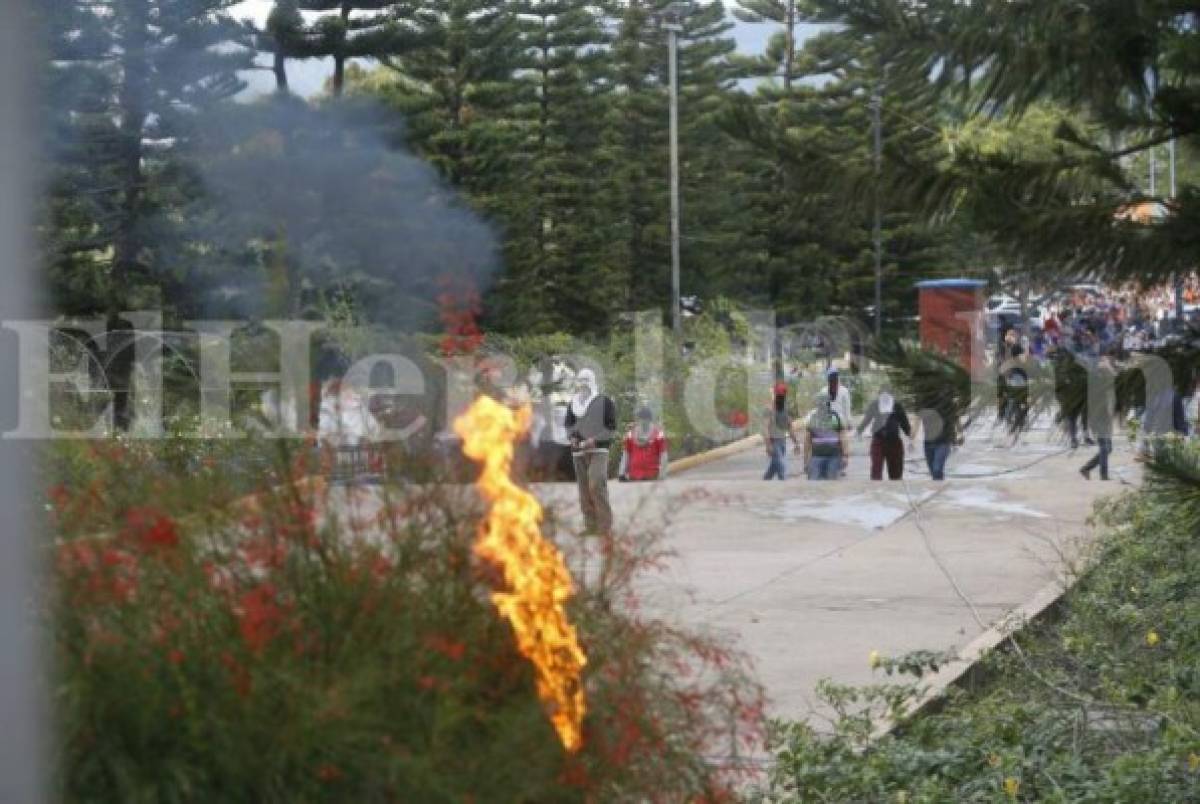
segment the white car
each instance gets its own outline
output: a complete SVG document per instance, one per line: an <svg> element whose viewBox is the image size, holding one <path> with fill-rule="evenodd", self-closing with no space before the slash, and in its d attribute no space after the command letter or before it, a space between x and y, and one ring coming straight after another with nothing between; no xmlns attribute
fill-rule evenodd
<svg viewBox="0 0 1200 804"><path fill-rule="evenodd" d="M1019 310L1020 304L1019 300L1007 294L998 294L988 298L986 305L987 312L993 312L1008 311L1007 308L1015 308Z"/></svg>

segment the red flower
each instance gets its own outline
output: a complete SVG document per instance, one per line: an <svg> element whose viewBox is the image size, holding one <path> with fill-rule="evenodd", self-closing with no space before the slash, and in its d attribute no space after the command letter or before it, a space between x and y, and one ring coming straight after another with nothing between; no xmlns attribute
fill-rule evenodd
<svg viewBox="0 0 1200 804"><path fill-rule="evenodd" d="M145 551L162 548L168 549L176 547L179 542L179 537L173 520L155 509L147 507L135 507L126 512L126 524L121 533L122 539L135 544Z"/></svg>
<svg viewBox="0 0 1200 804"><path fill-rule="evenodd" d="M184 659L184 653L178 649L173 649L168 652L167 657L169 663L173 665L178 665L182 663Z"/></svg>
<svg viewBox="0 0 1200 804"><path fill-rule="evenodd" d="M126 550L109 547L100 552L100 560L107 577L107 586L95 576L89 584L94 591L106 590L117 603L126 603L134 598L137 590L138 570L137 558Z"/></svg>
<svg viewBox="0 0 1200 804"><path fill-rule="evenodd" d="M323 782L334 782L344 777L343 771L335 765L328 763L323 763L317 770L316 774L318 779Z"/></svg>
<svg viewBox="0 0 1200 804"><path fill-rule="evenodd" d="M278 604L276 587L270 583L263 583L240 596L238 610L239 631L243 639L252 652L260 653L278 633L284 612L283 608Z"/></svg>
<svg viewBox="0 0 1200 804"><path fill-rule="evenodd" d="M220 655L220 661L229 673L235 690L240 697L248 697L251 691L251 680L249 672L246 667L236 660L230 652L226 651Z"/></svg>
<svg viewBox="0 0 1200 804"><path fill-rule="evenodd" d="M57 552L57 563L59 572L68 577L81 570L92 571L96 570L99 565L99 557L94 545L86 541L79 540L68 542L59 546Z"/></svg>
<svg viewBox="0 0 1200 804"><path fill-rule="evenodd" d="M53 505L60 510L64 508L70 501L70 496L64 484L59 483L52 486L48 491L48 495Z"/></svg>
<svg viewBox="0 0 1200 804"><path fill-rule="evenodd" d="M465 654L466 646L464 642L454 640L442 635L431 635L425 639L425 645L430 649L454 661L460 661Z"/></svg>

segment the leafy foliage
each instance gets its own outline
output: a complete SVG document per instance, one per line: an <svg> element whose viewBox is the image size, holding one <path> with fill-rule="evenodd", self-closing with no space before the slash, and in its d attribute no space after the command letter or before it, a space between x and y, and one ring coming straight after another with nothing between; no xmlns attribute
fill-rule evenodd
<svg viewBox="0 0 1200 804"><path fill-rule="evenodd" d="M1180 444L1161 452L1148 467L1147 490L1107 503L1098 515L1107 529L1087 570L1061 601L1053 619L1031 625L1015 637L1021 650L1000 650L985 657L974 681L948 691L943 707L908 720L887 736L869 743L875 716L890 712L920 685L886 685L860 690L827 687L826 694L844 713L831 736L819 736L807 724L779 725L773 734L779 763L771 778L771 800L798 801L964 801L1021 800L1072 801L1193 800L1200 792L1200 714L1196 694L1200 625L1200 546L1196 541L1197 447Z"/></svg>
<svg viewBox="0 0 1200 804"><path fill-rule="evenodd" d="M162 471L167 451L196 449L192 441L144 443L60 456L58 481L49 493L53 586L45 611L57 668L54 702L59 731L58 794L64 800L426 801L727 800L732 780L704 758L714 746L755 739L761 704L741 659L709 639L634 613L635 579L665 558L655 535L619 532L606 547L599 577L580 588L569 609L587 652L585 746L577 755L564 752L536 695L532 673L487 594L500 582L494 569L471 553L481 512L470 488L442 483L389 483L373 491L334 491L302 478L313 469L304 453L289 456L252 496L232 497L217 464L201 460L195 472Z"/></svg>

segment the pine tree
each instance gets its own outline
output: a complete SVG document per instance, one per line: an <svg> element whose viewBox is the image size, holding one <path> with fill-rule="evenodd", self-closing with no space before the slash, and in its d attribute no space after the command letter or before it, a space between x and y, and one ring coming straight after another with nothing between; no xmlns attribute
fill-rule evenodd
<svg viewBox="0 0 1200 804"><path fill-rule="evenodd" d="M437 0L422 4L413 19L421 45L385 62L394 73L390 80L376 79L370 90L381 95L403 115L406 141L434 164L453 185L466 190L484 203L497 177L501 175L515 135L507 123L516 89L513 78L521 53L519 22L513 5L499 0Z"/></svg>
<svg viewBox="0 0 1200 804"><path fill-rule="evenodd" d="M668 2L632 0L609 10L619 25L613 51L614 102L610 111L611 133L605 145L615 166L609 188L615 201L612 229L613 252L609 259L625 279L625 298L613 299L613 309L669 308L670 266L667 59L666 38L656 19ZM729 144L717 123L724 95L732 89L735 73L729 60L735 44L727 35L731 26L719 2L693 8L683 19L679 40L681 219L681 294L704 296L714 272L727 273L740 257L736 236L729 234L739 209Z"/></svg>
<svg viewBox="0 0 1200 804"><path fill-rule="evenodd" d="M278 92L285 93L289 90L286 63L288 59L307 59L322 55L322 44L315 35L306 29L304 20L297 6L297 0L276 0L266 22L265 29L256 39L258 49L272 54L272 68Z"/></svg>
<svg viewBox="0 0 1200 804"><path fill-rule="evenodd" d="M1195 15L1190 5L1152 0L1097 0L1087 3L1011 3L987 0L965 4L942 0L923 3L920 10L901 0L874 0L868 3L822 0L813 3L827 19L840 21L850 34L875 40L905 66L897 92L928 96L931 90L969 115L1018 116L1037 102L1051 102L1094 123L1099 133L1084 131L1065 118L1057 133L1057 151L1052 157L983 153L971 148L958 148L953 161L915 164L906 179L912 203L942 214L969 202L986 232L1046 278L1085 275L1153 283L1193 270L1200 256L1200 242L1195 236L1200 218L1200 189L1185 181L1165 220L1151 227L1120 218L1125 205L1145 198L1144 165L1131 176L1131 158L1176 138L1187 148L1200 137L1200 90Z"/></svg>
<svg viewBox="0 0 1200 804"><path fill-rule="evenodd" d="M326 12L309 26L302 41L287 55L299 57L324 56L333 58L333 76L330 82L330 90L335 97L340 96L346 82L346 62L353 58L369 57L385 61L400 55L416 45L419 38L413 22L416 7L411 3L392 0L299 0L298 8L304 11Z"/></svg>
<svg viewBox="0 0 1200 804"><path fill-rule="evenodd" d="M764 283L757 287L784 320L809 320L822 315L849 315L867 322L866 311L873 303L875 281L872 230L876 199L882 212L885 321L898 325L915 302L912 283L950 268L945 247L948 236L907 211L900 199L890 192L891 177L920 154L933 161L945 152L939 120L919 103L886 91L895 68L870 43L839 31L827 31L809 39L797 55L795 82L789 91L775 82L762 85L751 100L741 102L730 117L732 131L758 147L763 158L755 186L757 233L762 246L759 256ZM882 159L877 175L873 150L871 100L877 93L881 96Z"/></svg>
<svg viewBox="0 0 1200 804"><path fill-rule="evenodd" d="M181 232L184 210L198 191L185 158L198 116L243 88L236 71L251 66L250 32L227 15L231 0L83 0L53 4L45 16L51 37L47 104L54 122L52 146L59 168L53 174L43 240L54 291L80 313L104 313L108 322L108 383L113 392L116 425L127 426L132 355L125 347L130 324L118 315L131 307L164 306L186 302L180 281L196 251Z"/></svg>
<svg viewBox="0 0 1200 804"><path fill-rule="evenodd" d="M612 274L603 263L604 217L601 177L605 171L600 150L608 92L605 80L607 56L602 47L608 42L596 8L586 0L529 0L516 6L521 18L522 53L514 79L517 85L511 117L519 137L494 210L504 220L506 268L493 294L491 317L495 323L520 331L558 331L605 326L611 289L605 284Z"/></svg>
<svg viewBox="0 0 1200 804"><path fill-rule="evenodd" d="M178 235L176 213L195 189L185 159L198 117L243 88L236 71L250 67L249 31L227 16L233 0L207 0L183 3L166 0L81 0L52 4L48 19L52 31L47 106L56 122L52 139L57 168L50 196L51 207L72 220L52 216L47 225L49 270L64 284L59 286L82 306L85 298L69 290L80 282L67 268L72 260L89 259L103 274L88 280L89 295L95 308L113 314L131 304L155 304L180 299L171 286L188 248Z"/></svg>
<svg viewBox="0 0 1200 804"><path fill-rule="evenodd" d="M737 0L737 6L732 13L737 19L750 24L776 23L781 29L770 37L766 53L744 63L754 75L779 76L785 92L790 92L796 76L797 30L800 20L797 8L797 0Z"/></svg>

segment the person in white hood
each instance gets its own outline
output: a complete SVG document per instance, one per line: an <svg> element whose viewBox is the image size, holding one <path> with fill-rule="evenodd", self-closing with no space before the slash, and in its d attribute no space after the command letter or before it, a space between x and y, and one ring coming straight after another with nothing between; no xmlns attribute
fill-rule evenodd
<svg viewBox="0 0 1200 804"><path fill-rule="evenodd" d="M883 467L886 462L889 480L903 479L905 448L902 436L912 438L911 424L901 403L887 390L882 390L867 408L857 430L859 438L868 427L872 434L870 449L870 476L872 480L882 480Z"/></svg>
<svg viewBox="0 0 1200 804"><path fill-rule="evenodd" d="M607 490L607 480L610 444L616 435L617 419L615 405L611 398L600 393L594 372L589 369L581 369L575 377L576 394L572 397L564 422L570 440L574 466L586 532L607 536L611 534L613 518Z"/></svg>

